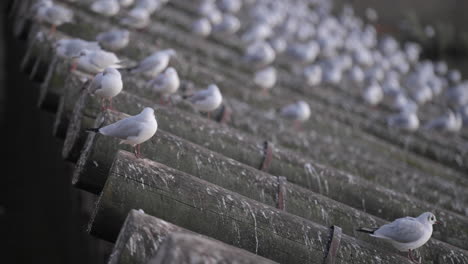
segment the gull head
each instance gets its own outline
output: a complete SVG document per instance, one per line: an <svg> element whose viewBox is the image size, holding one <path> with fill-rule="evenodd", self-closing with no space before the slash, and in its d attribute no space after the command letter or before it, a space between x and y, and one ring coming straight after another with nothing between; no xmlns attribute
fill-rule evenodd
<svg viewBox="0 0 468 264"><path fill-rule="evenodd" d="M212 92L217 91L219 92L219 90L218 86L214 84L210 84L208 87L208 91Z"/></svg>
<svg viewBox="0 0 468 264"><path fill-rule="evenodd" d="M177 54L175 50L173 49L168 49L163 51L170 56L176 56Z"/></svg>
<svg viewBox="0 0 468 264"><path fill-rule="evenodd" d="M72 59L76 59L76 58L88 56L91 52L91 51L87 49L82 49L84 50L81 50L77 56L73 56Z"/></svg>
<svg viewBox="0 0 468 264"><path fill-rule="evenodd" d="M436 217L433 213L429 212L426 212L417 217L418 220L423 223L426 224L426 223L432 225L436 224L440 224L440 221L437 221Z"/></svg>
<svg viewBox="0 0 468 264"><path fill-rule="evenodd" d="M155 118L155 109L154 109L150 107L146 107L142 110L141 114L142 116L150 118L152 117Z"/></svg>
<svg viewBox="0 0 468 264"><path fill-rule="evenodd" d="M117 69L110 67L106 68L103 72L103 75L110 74L120 74L120 73Z"/></svg>

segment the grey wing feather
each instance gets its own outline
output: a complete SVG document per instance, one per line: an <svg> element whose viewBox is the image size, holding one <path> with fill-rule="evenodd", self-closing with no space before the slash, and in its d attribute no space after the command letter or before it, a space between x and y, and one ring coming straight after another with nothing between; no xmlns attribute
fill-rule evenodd
<svg viewBox="0 0 468 264"><path fill-rule="evenodd" d="M142 60L135 70L133 71L136 72L144 72L152 70L155 66L160 64L161 63L161 59L158 57L154 57L156 58L150 58Z"/></svg>
<svg viewBox="0 0 468 264"><path fill-rule="evenodd" d="M424 228L423 224L412 218L400 218L389 224L387 224L378 229L374 234L378 236L382 236L393 240L400 243L408 243L416 241L421 238L424 234Z"/></svg>
<svg viewBox="0 0 468 264"><path fill-rule="evenodd" d="M201 91L200 91L189 97L186 99L188 100L192 103L196 103L200 101L202 101L209 97L210 95L209 91L205 90Z"/></svg>
<svg viewBox="0 0 468 264"><path fill-rule="evenodd" d="M128 119L128 118L119 121L110 125L104 127L99 130L100 133L107 136L112 136L121 139L125 140L131 137L135 137L139 135L141 133L142 127L140 123L134 120Z"/></svg>
<svg viewBox="0 0 468 264"><path fill-rule="evenodd" d="M291 106L287 106L281 110L281 115L287 118L296 118L298 116L298 112L296 108L296 105L289 105Z"/></svg>

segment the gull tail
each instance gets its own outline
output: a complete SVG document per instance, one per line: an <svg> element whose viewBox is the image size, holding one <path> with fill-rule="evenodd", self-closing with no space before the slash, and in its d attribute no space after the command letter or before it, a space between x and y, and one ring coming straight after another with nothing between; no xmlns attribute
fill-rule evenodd
<svg viewBox="0 0 468 264"><path fill-rule="evenodd" d="M366 227L362 228L356 229L356 231L370 234L372 234L379 228L364 228Z"/></svg>
<svg viewBox="0 0 468 264"><path fill-rule="evenodd" d="M84 131L89 132L99 133L100 128L88 128Z"/></svg>

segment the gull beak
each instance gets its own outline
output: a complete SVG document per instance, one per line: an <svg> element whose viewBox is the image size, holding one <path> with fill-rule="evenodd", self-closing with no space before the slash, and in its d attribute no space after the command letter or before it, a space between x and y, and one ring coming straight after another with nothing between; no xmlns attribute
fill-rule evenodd
<svg viewBox="0 0 468 264"><path fill-rule="evenodd" d="M441 221L437 221L433 224L438 224L439 225L443 223Z"/></svg>

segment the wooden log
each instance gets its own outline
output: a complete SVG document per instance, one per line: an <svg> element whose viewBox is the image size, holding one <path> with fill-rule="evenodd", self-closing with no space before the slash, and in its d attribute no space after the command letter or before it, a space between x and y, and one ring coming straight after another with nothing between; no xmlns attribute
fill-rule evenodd
<svg viewBox="0 0 468 264"><path fill-rule="evenodd" d="M154 258L150 260L149 264L180 263L180 264L211 263L221 263L256 264L277 263L246 251L208 238L193 234L183 233L174 233L169 235L158 250Z"/></svg>
<svg viewBox="0 0 468 264"><path fill-rule="evenodd" d="M325 227L254 201L201 180L148 160L136 160L132 154L127 152L119 152L100 198L93 218L90 224L90 233L107 240L114 241L129 211L133 208L140 208L149 214L195 232L202 234L282 263L322 263L328 239L329 229ZM373 245L351 238L343 233L336 263L369 263L371 259L379 258L382 263L409 263L406 258L376 249Z"/></svg>
<svg viewBox="0 0 468 264"><path fill-rule="evenodd" d="M155 137L142 146L143 152L147 158L202 179L270 206L277 206L280 184L276 177L247 166L167 133L160 129ZM283 182L282 187L287 195L284 201L285 207L288 212L326 226L334 224L340 226L347 235L356 236L355 226L376 226L384 224L383 220L340 203L288 182ZM74 175L73 183L77 186L98 193L102 190L110 170L111 164L120 148L128 150L132 148L119 145L118 140L98 135L90 135L89 141L83 155L88 155L85 161L81 160ZM105 125L123 117L121 114L109 113L99 121L95 125ZM450 255L451 247L438 245L434 251L439 252L436 256ZM448 231L444 228L436 231L434 237L452 236L444 233ZM335 181L343 181L343 179L337 179L329 178L330 184L335 184ZM349 185L348 189L355 189L360 187ZM429 256L429 252L423 251L422 256ZM450 221L445 225L452 226ZM457 232L455 229L449 232ZM435 253L431 253L432 258Z"/></svg>
<svg viewBox="0 0 468 264"><path fill-rule="evenodd" d="M131 210L128 215L121 229L108 263L111 264L117 264L148 263L157 254L160 256L168 253L180 245L187 245L184 243L178 243L181 235L190 239L194 239L205 246L208 242L215 250L221 244L223 248L227 248L231 251L243 257L242 259L253 260L253 263L272 263L272 262L243 250L235 248L219 242L208 241L208 238L203 238L199 235L160 219L146 214L141 211ZM206 256L213 257L214 251L209 250L205 252ZM176 260L163 262L166 263L183 263ZM229 255L235 259L239 259L239 257ZM186 252L192 252L188 248Z"/></svg>

